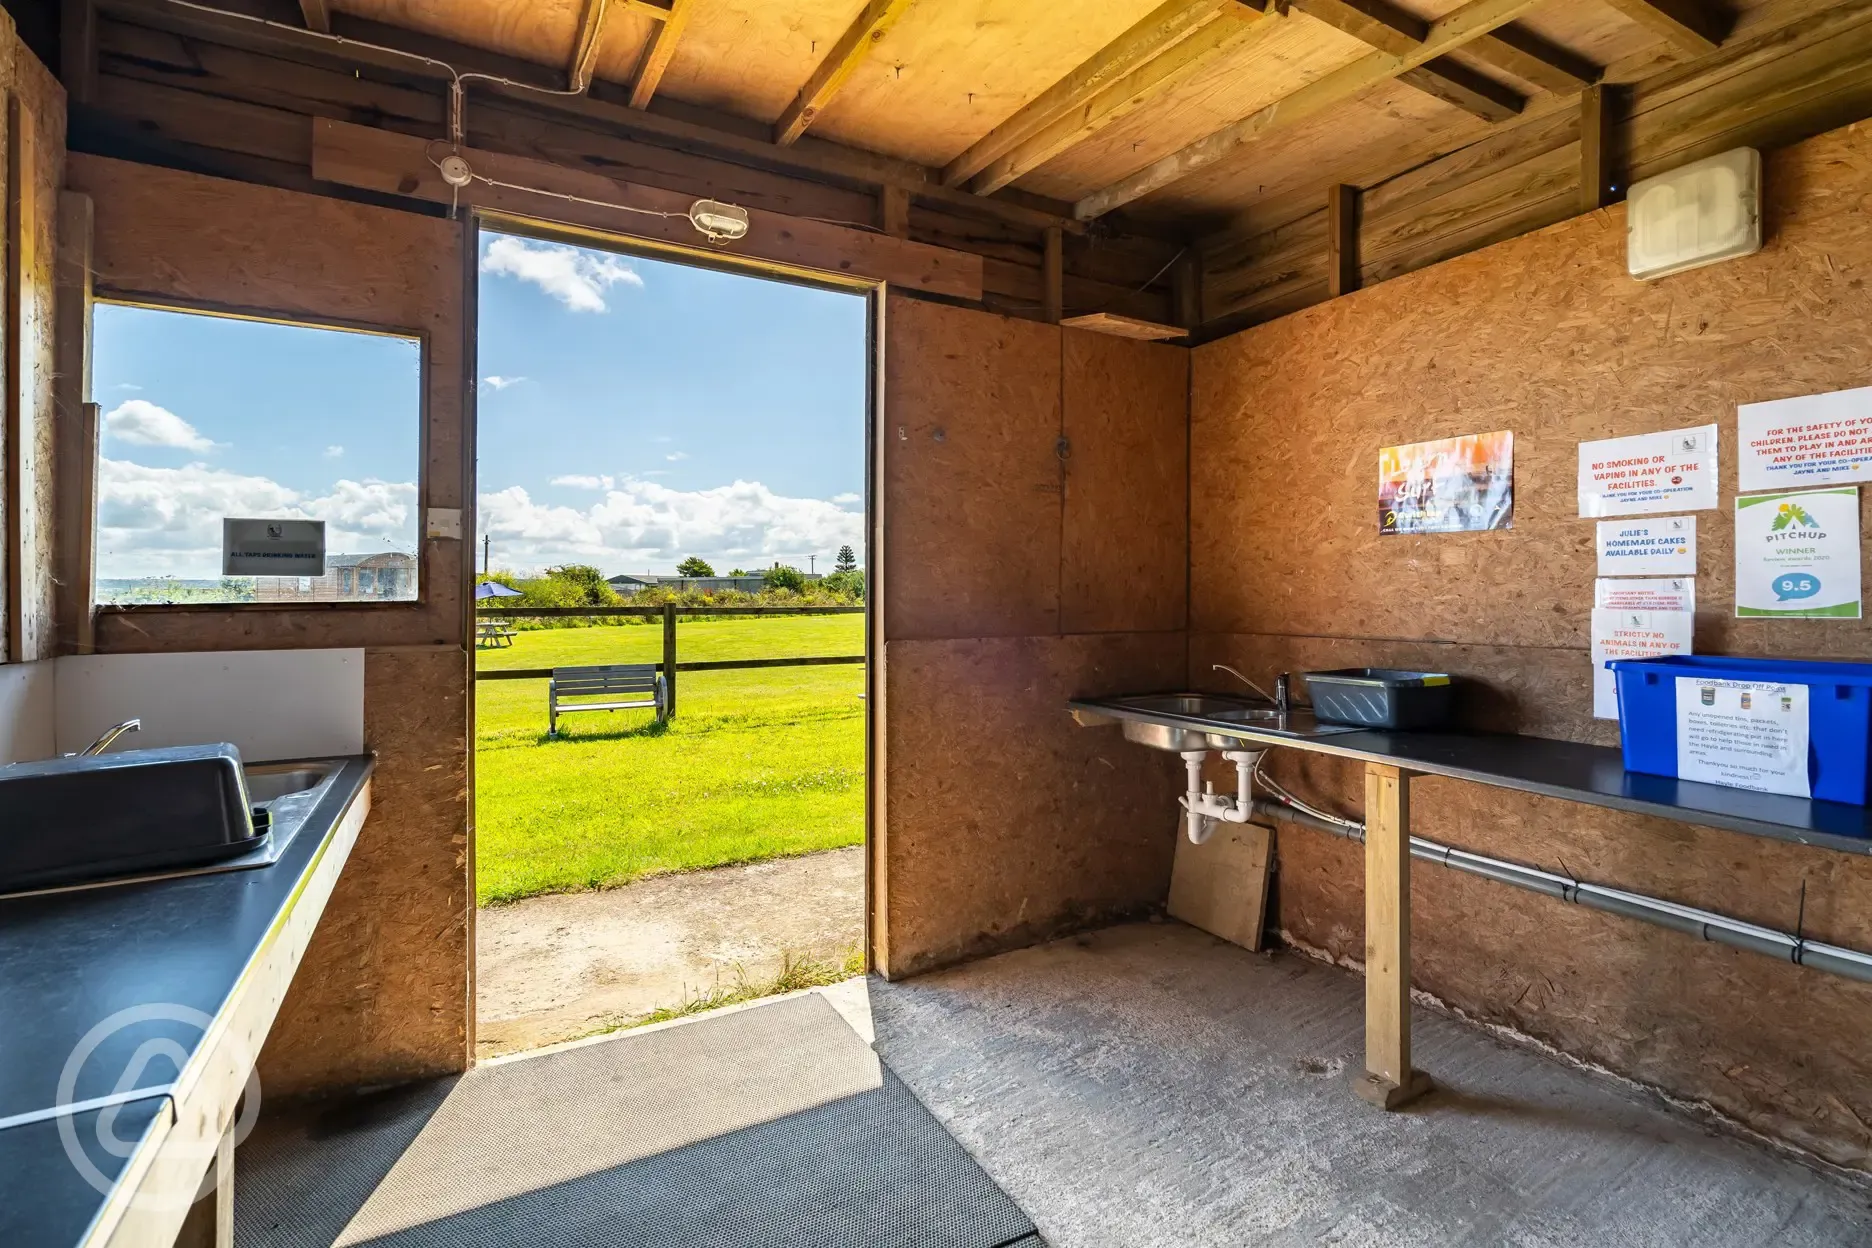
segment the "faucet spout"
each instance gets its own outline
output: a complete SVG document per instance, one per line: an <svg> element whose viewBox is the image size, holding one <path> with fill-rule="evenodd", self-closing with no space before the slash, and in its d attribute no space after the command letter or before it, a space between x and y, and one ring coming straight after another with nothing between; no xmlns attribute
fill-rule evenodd
<svg viewBox="0 0 1872 1248"><path fill-rule="evenodd" d="M1233 667L1220 663L1212 665L1212 670L1228 672L1263 698L1275 704L1284 715L1287 709L1285 691L1286 675L1282 676L1277 686L1277 694L1270 694L1255 682Z"/></svg>
<svg viewBox="0 0 1872 1248"><path fill-rule="evenodd" d="M110 727L92 743L78 754L83 757L100 755L112 745L118 738L126 733L140 731L141 725L140 718L132 718Z"/></svg>

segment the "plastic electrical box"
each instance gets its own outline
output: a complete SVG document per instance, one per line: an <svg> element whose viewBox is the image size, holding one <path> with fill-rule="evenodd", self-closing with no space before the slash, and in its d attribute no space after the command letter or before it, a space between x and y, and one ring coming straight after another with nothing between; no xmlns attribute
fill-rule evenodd
<svg viewBox="0 0 1872 1248"><path fill-rule="evenodd" d="M1762 247L1760 154L1753 148L1739 148L1633 184L1627 196L1628 244L1628 271L1634 279L1651 280L1756 252Z"/></svg>

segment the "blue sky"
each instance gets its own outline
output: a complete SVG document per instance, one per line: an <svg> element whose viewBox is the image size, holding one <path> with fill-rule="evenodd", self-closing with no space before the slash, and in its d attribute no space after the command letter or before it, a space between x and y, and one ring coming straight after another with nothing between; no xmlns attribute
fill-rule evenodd
<svg viewBox="0 0 1872 1248"><path fill-rule="evenodd" d="M722 569L818 559L822 570L842 542L862 551L867 306L861 297L490 233L483 237L479 342L479 489L483 530L493 536L495 566L528 572L563 561L594 562L606 571L670 571L683 556L697 553ZM99 577L217 576L222 515L325 518L333 554L415 547L419 404L418 351L411 340L100 304L97 310L93 394L106 413L100 480Z"/></svg>

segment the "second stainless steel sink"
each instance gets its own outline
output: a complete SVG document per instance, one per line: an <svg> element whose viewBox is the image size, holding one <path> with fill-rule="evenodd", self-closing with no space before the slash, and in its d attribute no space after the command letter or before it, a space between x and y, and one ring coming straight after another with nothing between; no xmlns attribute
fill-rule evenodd
<svg viewBox="0 0 1872 1248"><path fill-rule="evenodd" d="M1103 716L1119 719L1125 739L1154 748L1176 752L1234 749L1242 747L1245 738L1230 731L1235 728L1261 735L1308 738L1359 730L1354 726L1320 723L1309 708L1295 708L1284 713L1270 704L1239 696L1191 692L1173 692L1104 699L1080 704Z"/></svg>

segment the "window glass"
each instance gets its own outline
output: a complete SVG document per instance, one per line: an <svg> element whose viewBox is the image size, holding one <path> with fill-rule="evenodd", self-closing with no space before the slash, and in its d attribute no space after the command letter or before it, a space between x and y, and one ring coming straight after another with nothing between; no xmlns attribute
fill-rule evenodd
<svg viewBox="0 0 1872 1248"><path fill-rule="evenodd" d="M418 471L421 439L420 342L414 338L100 302L95 309L93 392L102 412L96 522L95 600L104 604L379 602L416 599L419 547ZM280 575L253 574L273 566Z"/></svg>

